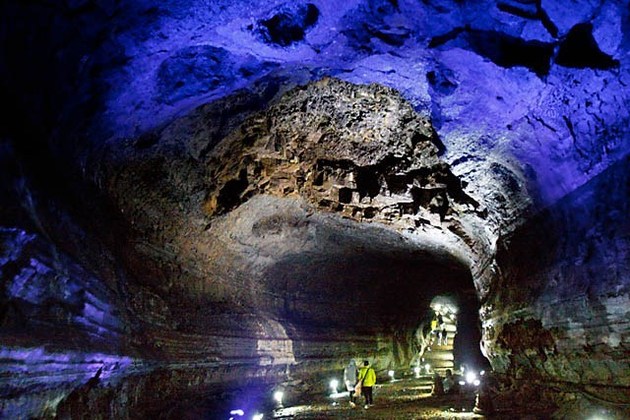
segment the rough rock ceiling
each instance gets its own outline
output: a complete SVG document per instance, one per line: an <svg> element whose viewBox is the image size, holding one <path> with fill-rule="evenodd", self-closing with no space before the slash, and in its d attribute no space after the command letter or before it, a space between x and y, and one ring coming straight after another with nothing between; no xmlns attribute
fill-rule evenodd
<svg viewBox="0 0 630 420"><path fill-rule="evenodd" d="M518 395L520 380L555 386L553 401L572 401L573 414L589 406L594 392L618 409L628 403L629 199L628 183L630 7L627 1L413 1L211 2L187 0L155 3L143 1L5 2L1 5L3 52L0 82L7 102L12 104L0 140L2 320L5 413L81 414L105 406L123 418L139 407L161 407L145 395L152 381L164 396L217 393L224 384L276 383L297 377L305 380L334 369L347 356L379 354L380 369L408 364L413 356L413 335L432 296L443 292L467 297L473 286L481 303L485 353ZM340 345L352 318L371 339L354 336ZM356 315L356 306L366 300L375 308L374 320ZM91 391L95 383L106 385L103 392ZM107 389L127 387L114 397ZM64 374L52 380L59 365ZM29 374L19 379L23 364ZM124 402L134 396L137 407Z"/></svg>

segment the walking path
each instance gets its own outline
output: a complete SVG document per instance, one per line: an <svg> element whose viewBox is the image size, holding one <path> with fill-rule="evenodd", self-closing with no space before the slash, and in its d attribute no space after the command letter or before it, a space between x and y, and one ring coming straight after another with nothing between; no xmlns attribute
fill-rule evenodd
<svg viewBox="0 0 630 420"><path fill-rule="evenodd" d="M406 419L444 419L449 418L466 419L485 418L472 412L475 400L475 394L473 389L465 390L461 394L436 397L430 395L432 379L428 377L422 377L398 380L377 385L374 390L374 405L366 410L361 403L354 408L349 405L347 396L335 399L328 397L319 399L308 404L289 407L275 411L272 418L280 419L284 418L315 419ZM362 397L358 402L363 402Z"/></svg>

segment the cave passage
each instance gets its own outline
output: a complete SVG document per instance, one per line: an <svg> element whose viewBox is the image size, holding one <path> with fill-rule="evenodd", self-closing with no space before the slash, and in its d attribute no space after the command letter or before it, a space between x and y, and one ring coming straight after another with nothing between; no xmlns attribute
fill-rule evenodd
<svg viewBox="0 0 630 420"><path fill-rule="evenodd" d="M414 376L421 359L430 364L429 378L436 372L443 376L447 368L460 375L463 365L479 370L488 366L479 349L480 334L478 313L479 307L470 272L467 267L454 257L418 242L409 241L399 234L381 227L315 217L310 222L311 235L309 245L302 245L307 251L286 254L261 274L260 283L265 289L258 296L253 315L261 319L272 318L286 340L271 344L268 354L271 359L285 360L291 381L267 384L249 380L249 385L224 383L224 388L213 393L222 397L202 400L207 413L222 414L245 407L270 414L274 408L273 394L282 391L284 408L310 403L308 398L322 398L328 396L331 379L342 383L342 368L351 358L359 364L367 359L377 372L379 384L389 382L392 374L401 378ZM444 348L424 346L420 333L430 321L436 299L451 302L458 314L453 320L449 336L448 365L432 358ZM298 228L281 227L284 215L274 217L276 233L285 237L293 235ZM265 242L274 240L272 235L257 245L266 250ZM261 306L268 308L265 314L258 312ZM197 412L200 408L180 408Z"/></svg>

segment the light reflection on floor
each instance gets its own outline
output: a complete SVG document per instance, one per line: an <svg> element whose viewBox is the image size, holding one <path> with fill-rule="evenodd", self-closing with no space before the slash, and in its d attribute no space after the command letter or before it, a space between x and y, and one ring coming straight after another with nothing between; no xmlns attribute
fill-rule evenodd
<svg viewBox="0 0 630 420"><path fill-rule="evenodd" d="M335 393L321 398L315 397L310 401L304 404L277 409L272 413L272 418L281 419L291 418L312 419L332 418L351 419L473 419L485 417L472 412L475 398L474 390L471 389L458 395L435 397L430 396L431 386L427 379L411 378L377 385L374 390L374 406L367 409L363 408L364 401L360 397L355 408L350 406L347 392Z"/></svg>

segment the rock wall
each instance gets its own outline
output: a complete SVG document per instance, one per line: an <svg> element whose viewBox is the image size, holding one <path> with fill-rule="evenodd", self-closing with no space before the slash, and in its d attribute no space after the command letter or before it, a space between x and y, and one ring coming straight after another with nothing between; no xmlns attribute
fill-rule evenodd
<svg viewBox="0 0 630 420"><path fill-rule="evenodd" d="M104 155L100 179L131 229L121 239L129 270L164 301L164 317L171 328L197 334L211 329L222 335L227 329L244 336L257 336L277 325L291 339L296 361L302 356L296 347L299 339L320 341L322 335L348 334L358 339L360 331L393 336L388 326L395 317L407 338L418 323L416 310L432 291L462 282L471 287L464 261L485 245L463 226L484 216L482 209L464 193L459 183L438 156L439 149L429 123L414 113L409 104L393 91L379 86L359 86L333 79L327 79L289 92L265 112L253 115L215 146L216 127L209 125L223 109L216 104ZM442 286L430 285L424 292L412 283L426 277L443 278ZM356 315L356 307L362 302L373 308L374 316ZM169 357L182 357L183 352L164 346ZM333 301L347 302L332 313L328 308ZM385 278L363 291L362 282ZM435 231L435 240L425 243L418 238L428 236ZM298 349L310 353L305 359L316 357L307 345ZM401 281L397 292L387 291L397 280ZM355 222L370 222L374 227L358 227ZM393 363L403 363L411 357L407 348L405 357ZM263 330L251 323L256 319L264 325ZM348 325L355 325L356 332L348 332ZM460 251L447 251L448 243ZM393 264L404 268L387 270ZM408 338L402 341L409 348Z"/></svg>
<svg viewBox="0 0 630 420"><path fill-rule="evenodd" d="M360 86L332 79L326 80L290 91L265 112L248 117L239 127L237 111L221 126L212 125L226 109L256 102L242 97L204 107L164 128L111 148L97 149L100 166L91 170L98 188L76 185L62 195L36 192L52 183L44 177L27 178L30 194L17 194L18 202L32 202L33 231L45 224L45 250L54 249L53 238L61 245L58 251L80 256L83 265L99 267L92 276L80 271L75 280L51 281L45 270L36 271L25 281L10 259L4 262L10 306L24 307L23 296L35 296L28 316L8 316L8 322L43 322L51 307L61 306L60 318L47 321L60 330L58 340L67 341L80 331L71 314L89 309L94 292L103 289L101 300L114 303L122 319L107 313L91 322L98 333L78 336L76 349L63 345L52 354L50 331L37 331L29 344L6 341L8 382L14 391L3 412L76 416L96 409L125 417L135 412L150 414L160 410L165 399L197 398L252 387L261 395L280 383L303 392L327 385L319 380L338 370L349 357L372 359L379 371L407 368L415 355L413 337L434 294L470 295L474 288L466 261L484 244L464 229L484 213L439 158L439 143L428 121L420 116L395 91L375 85ZM13 372L22 352L26 352L30 371L45 379L32 381L40 391L36 397ZM111 321L117 321L118 336L102 339L110 348L100 348L98 334L105 334ZM25 248L18 260L23 264L43 257L38 249ZM54 365L67 372L62 380L49 381ZM73 220L71 225L48 223L57 216ZM66 208L75 201L91 216ZM73 266L69 258L59 265L64 271ZM109 263L98 265L98 249ZM5 248L14 253L21 248L12 243ZM101 349L102 356L91 357L91 349ZM76 238L84 238L84 249L77 248Z"/></svg>
<svg viewBox="0 0 630 420"><path fill-rule="evenodd" d="M566 400L577 399L578 409L607 402L617 409L628 403L629 375L628 351L629 347L629 273L628 258L630 225L626 216L630 203L630 159L626 157L555 205L528 222L513 234L501 240L496 259L500 270L489 299L482 307L485 349L495 369L522 384L527 382L556 388L565 393Z"/></svg>

